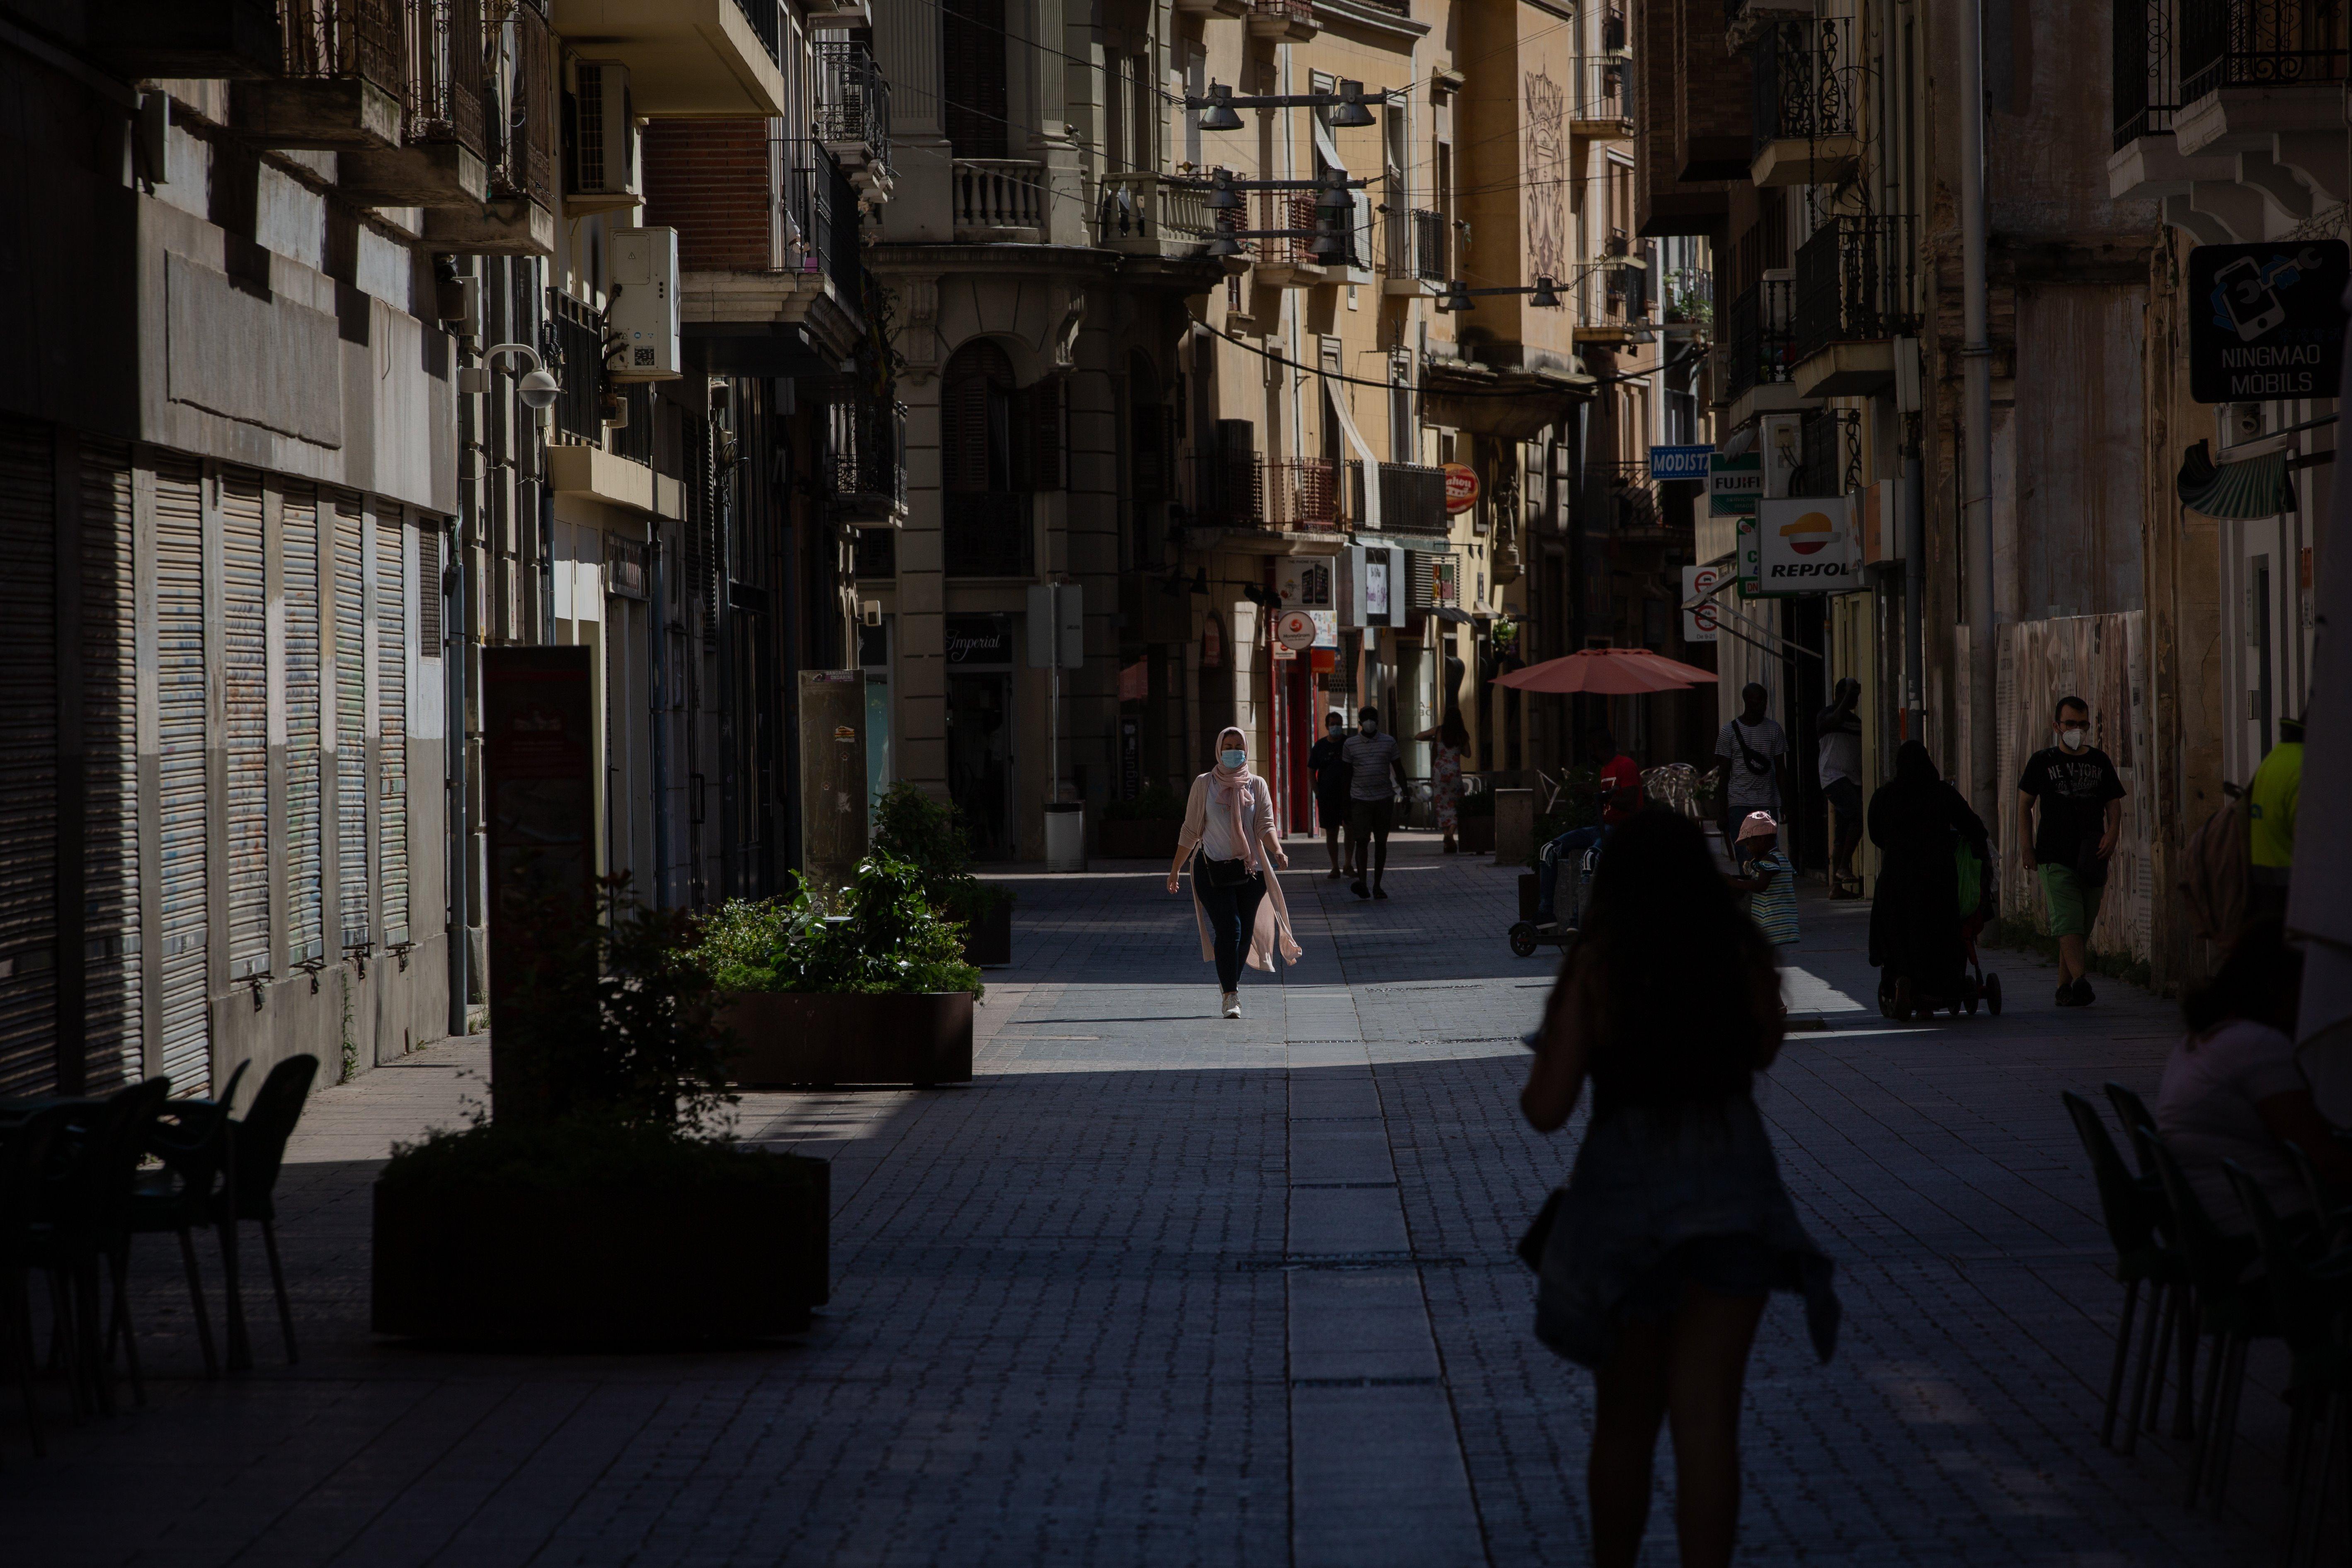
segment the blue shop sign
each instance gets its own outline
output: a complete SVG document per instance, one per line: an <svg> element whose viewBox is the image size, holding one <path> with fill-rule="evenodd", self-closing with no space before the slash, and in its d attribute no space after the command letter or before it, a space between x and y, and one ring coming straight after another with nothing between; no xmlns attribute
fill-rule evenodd
<svg viewBox="0 0 2352 1568"><path fill-rule="evenodd" d="M1653 446L1650 449L1650 477L1654 481L1682 480L1705 481L1709 475L1709 460L1716 449L1712 445L1703 446Z"/></svg>

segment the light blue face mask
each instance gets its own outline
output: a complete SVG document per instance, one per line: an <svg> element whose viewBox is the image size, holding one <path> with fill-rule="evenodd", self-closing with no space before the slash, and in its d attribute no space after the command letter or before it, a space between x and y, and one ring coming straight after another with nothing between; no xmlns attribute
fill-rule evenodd
<svg viewBox="0 0 2352 1568"><path fill-rule="evenodd" d="M1239 771L1245 764L1247 752L1239 749L1229 749L1221 752L1221 761L1229 771Z"/></svg>

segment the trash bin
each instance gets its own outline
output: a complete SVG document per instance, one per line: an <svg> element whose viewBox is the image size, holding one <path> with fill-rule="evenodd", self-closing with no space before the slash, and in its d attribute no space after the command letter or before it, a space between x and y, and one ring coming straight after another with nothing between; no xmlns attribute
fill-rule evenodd
<svg viewBox="0 0 2352 1568"><path fill-rule="evenodd" d="M1076 802L1061 802L1044 805L1046 867L1047 872L1081 872L1087 868L1085 851L1083 804Z"/></svg>

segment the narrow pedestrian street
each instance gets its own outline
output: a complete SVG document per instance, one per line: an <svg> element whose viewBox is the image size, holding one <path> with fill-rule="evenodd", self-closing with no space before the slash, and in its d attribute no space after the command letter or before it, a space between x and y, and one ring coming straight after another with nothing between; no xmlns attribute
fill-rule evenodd
<svg viewBox="0 0 2352 1568"><path fill-rule="evenodd" d="M1360 903L1301 841L1286 883L1307 957L1283 984L1251 974L1240 1023L1219 1020L1185 902L1139 861L1017 879L1016 967L991 973L978 1074L966 1089L747 1097L741 1134L833 1160L834 1300L804 1342L694 1356L471 1356L373 1341L367 1331L369 1181L390 1144L460 1118L487 1056L479 1037L437 1047L312 1100L280 1189L304 1359L285 1366L257 1259L247 1273L257 1371L203 1382L169 1244L142 1241L139 1302L152 1407L66 1429L55 1384L50 1458L32 1465L13 1434L0 1481L7 1563L27 1564L1105 1563L1517 1564L1588 1562L1581 1494L1591 1383L1531 1338L1532 1282L1511 1247L1576 1146L1528 1130L1514 1101L1554 956L1510 956L1511 871L1400 837L1385 903ZM2279 1369L2257 1354L2224 1516L2184 1510L2180 1447L2150 1436L2129 1459L2102 1450L2095 1432L2116 1305L2090 1177L2057 1096L2114 1078L2147 1091L2174 1031L2174 1006L2111 981L2090 1009L2056 1011L2048 971L2011 952L1986 954L2009 984L2009 1014L1895 1026L1872 1006L1864 905L1811 896L1788 991L1799 1028L1760 1093L1800 1213L1836 1261L1846 1316L1837 1360L1817 1367L1790 1300L1769 1311L1749 1378L1743 1563L2251 1564L2275 1553ZM1668 1458L1644 1561L1673 1562Z"/></svg>

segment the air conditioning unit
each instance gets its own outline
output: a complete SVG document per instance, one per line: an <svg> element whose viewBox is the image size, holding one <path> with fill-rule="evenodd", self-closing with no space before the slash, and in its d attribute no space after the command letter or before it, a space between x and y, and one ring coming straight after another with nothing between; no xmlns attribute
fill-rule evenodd
<svg viewBox="0 0 2352 1568"><path fill-rule="evenodd" d="M573 207L591 211L641 203L637 135L630 93L628 68L617 62L583 60L572 63L574 87L568 98L566 151L567 200Z"/></svg>
<svg viewBox="0 0 2352 1568"><path fill-rule="evenodd" d="M680 375L680 319L677 293L678 250L677 230L667 227L635 227L612 230L608 248L608 274L612 286L608 320L612 336L606 346L609 375L619 382L676 378Z"/></svg>

